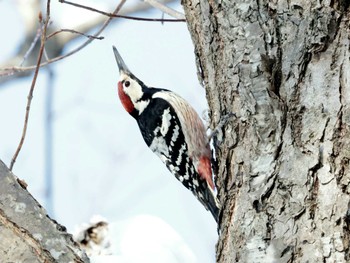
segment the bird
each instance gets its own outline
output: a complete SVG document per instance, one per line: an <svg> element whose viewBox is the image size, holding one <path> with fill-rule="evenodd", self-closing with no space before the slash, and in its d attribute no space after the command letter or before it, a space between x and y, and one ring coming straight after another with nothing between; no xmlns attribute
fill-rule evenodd
<svg viewBox="0 0 350 263"><path fill-rule="evenodd" d="M192 106L184 99L172 91L160 88L148 87L129 70L116 47L113 46L114 55L119 69L118 92L119 98L124 109L136 120L144 140L147 145L161 160L172 174L188 189L193 193L206 209L210 211L217 223L219 221L220 205L218 198L216 197L211 165L211 151L207 134L203 123L199 116Z"/></svg>

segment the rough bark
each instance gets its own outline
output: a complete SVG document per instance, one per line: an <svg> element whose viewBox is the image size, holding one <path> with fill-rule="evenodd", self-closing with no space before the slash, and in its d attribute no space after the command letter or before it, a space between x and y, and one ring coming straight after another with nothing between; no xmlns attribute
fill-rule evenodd
<svg viewBox="0 0 350 263"><path fill-rule="evenodd" d="M41 262L61 262L89 262L85 254L81 252L76 243L72 240L72 236L66 232L65 228L48 217L44 209L29 193L25 188L24 184L17 180L4 164L0 160L0 258L0 262L28 262L32 263Z"/></svg>
<svg viewBox="0 0 350 263"><path fill-rule="evenodd" d="M350 149L350 79L349 20L348 1L312 1L308 0L288 1L253 1L245 0L229 1L183 0L188 26L195 48L199 79L206 89L212 128L216 126L225 114L233 112L239 117L230 119L216 140L216 156L218 161L217 182L219 198L223 206L220 237L217 246L217 262L349 262L350 220L350 175L349 171Z"/></svg>

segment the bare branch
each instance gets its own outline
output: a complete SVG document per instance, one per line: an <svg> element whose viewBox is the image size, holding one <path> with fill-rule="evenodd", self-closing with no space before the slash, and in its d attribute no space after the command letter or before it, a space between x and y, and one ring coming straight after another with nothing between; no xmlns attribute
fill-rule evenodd
<svg viewBox="0 0 350 263"><path fill-rule="evenodd" d="M90 38L78 47L64 55L56 57L40 64L40 68L44 66L63 59L72 55L76 53L85 47L89 44L101 34L105 28L106 28L113 18L114 17L109 17L104 23L97 33L96 33ZM3 71L3 73L0 73L0 77L2 76L6 76L11 75L17 72L21 72L35 69L36 67L37 66L22 67L14 66L12 67L7 67L0 69L0 71ZM114 15L118 13L123 5L125 4L126 0L121 0L120 2L112 14Z"/></svg>
<svg viewBox="0 0 350 263"><path fill-rule="evenodd" d="M179 20L185 20L185 15L167 6L162 3L155 0L144 0L144 2L148 3L155 8L160 10L165 13Z"/></svg>
<svg viewBox="0 0 350 263"><path fill-rule="evenodd" d="M25 139L27 128L29 117L31 103L36 82L40 67L40 64L44 50L46 38L46 34L47 28L50 18L50 0L48 0L47 3L46 13L46 17L43 28L42 27L41 38L41 44L37 61L37 63L34 74L30 90L27 99L27 103L25 116L24 125L21 138L19 144L13 157L11 161L10 168L9 168L12 172L12 169L20 151L23 145ZM41 12L39 15L40 21L41 19Z"/></svg>
<svg viewBox="0 0 350 263"><path fill-rule="evenodd" d="M151 8L152 7L148 4L142 1L143 2L139 1L129 6L123 6L123 9L119 11L117 15L115 16L127 19L144 21L144 20L132 17L127 14L130 14L139 12L143 12ZM90 20L89 22L83 23L76 27L74 27L76 31L83 32L89 32L94 28L95 28L104 22L103 20L105 15L101 16L96 16L96 18ZM63 35L63 33L60 37L59 42L64 44L72 40L78 36L80 35L71 34L67 34ZM164 4L176 1L178 0L158 0ZM150 19L147 21L154 21L161 22L161 20L155 19ZM164 21L167 22L177 22L172 19L168 20L170 21ZM113 20L116 21L118 20Z"/></svg>
<svg viewBox="0 0 350 263"><path fill-rule="evenodd" d="M11 161L10 170L12 169L24 142L26 134L29 116L31 103L38 73L41 66L46 65L53 62L63 58L71 55L77 52L93 41L94 39L98 37L101 32L106 28L109 23L113 18L109 18L103 25L99 31L94 35L94 38L90 38L78 48L67 54L65 56L57 57L44 63L40 63L45 49L45 42L47 38L46 36L47 28L50 18L50 0L48 0L47 4L46 17L43 28L41 36L41 44L38 57L33 79L30 90L28 95L26 111L24 125L20 142L14 155ZM117 7L113 13L114 14L118 13L121 8L126 1L127 0L121 0ZM41 17L41 15L38 16Z"/></svg>
<svg viewBox="0 0 350 263"><path fill-rule="evenodd" d="M168 22L186 22L186 20L184 19L175 19L157 18L151 18L135 17L131 16L117 15L113 15L113 17L123 18L125 19L141 21L156 22L163 22L161 23Z"/></svg>
<svg viewBox="0 0 350 263"><path fill-rule="evenodd" d="M23 77L28 76L30 72L36 68L37 55L40 47L40 45L35 45L34 49L25 60L26 65L24 66L20 65L23 59L23 57L29 48L25 43L18 51L16 55L0 66L0 83L13 80L18 77ZM62 54L64 46L69 42L77 38L81 34L57 34L55 38L50 41L54 41L53 45L46 45L46 49L51 56L51 60L46 60L42 59L41 67L57 61L74 54L91 42L90 41L83 43L82 46L77 48L66 54ZM151 7L150 5L144 2L138 2L137 4L130 6L123 6L123 9L118 12L118 16L128 19L138 20L142 21L175 22L175 19L158 19L140 18L128 17L126 14L145 11ZM95 18L85 23L79 25L74 29L79 32L88 32L96 28L101 28L106 21L103 16L95 16ZM31 33L35 29L35 26L31 26L32 29L27 30L25 42L31 43L36 35ZM163 3L168 3L176 0L157 0ZM31 25L35 23L34 21L28 20L25 25ZM38 10L29 18L35 17ZM35 8L39 10L40 6ZM95 33L92 37L96 37Z"/></svg>
<svg viewBox="0 0 350 263"><path fill-rule="evenodd" d="M34 39L31 44L29 48L23 57L23 59L21 63L20 64L21 67L25 61L30 54L33 50L38 40L41 35L42 31L42 27L39 27L37 30L37 34L36 34Z"/></svg>
<svg viewBox="0 0 350 263"><path fill-rule="evenodd" d="M88 35L84 33L80 32L70 29L61 29L59 30L54 32L47 36L47 40L48 39L60 33L64 32L68 32L70 33L82 35L90 39L96 39L101 40L105 38L103 37L99 37L91 35Z"/></svg>
<svg viewBox="0 0 350 263"><path fill-rule="evenodd" d="M159 22L186 22L184 15L172 9L167 7L158 1L158 6L157 8L168 14L173 11L174 15L170 15L175 17L176 16L174 12L177 12L180 18L176 19L165 19L149 18L135 17L122 15L118 15L102 11L94 8L79 4L64 0L58 0L62 3L68 4L77 7L99 13L106 16L111 17L115 17L127 19L142 21ZM167 12L164 11L165 10L167 10ZM163 10L161 8L165 9Z"/></svg>
<svg viewBox="0 0 350 263"><path fill-rule="evenodd" d="M44 51L43 54L46 60L49 60L49 58L48 54L46 50L46 47L44 47Z"/></svg>

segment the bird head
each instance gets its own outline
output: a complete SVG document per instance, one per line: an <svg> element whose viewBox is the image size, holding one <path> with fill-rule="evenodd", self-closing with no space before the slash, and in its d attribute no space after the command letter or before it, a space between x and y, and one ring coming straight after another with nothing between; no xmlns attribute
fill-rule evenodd
<svg viewBox="0 0 350 263"><path fill-rule="evenodd" d="M118 83L118 94L123 106L127 112L136 118L145 108L149 104L149 99L144 98L145 91L147 88L142 81L141 81L134 75L131 72L126 65L118 51L114 45L113 49L117 64L118 64L120 76Z"/></svg>

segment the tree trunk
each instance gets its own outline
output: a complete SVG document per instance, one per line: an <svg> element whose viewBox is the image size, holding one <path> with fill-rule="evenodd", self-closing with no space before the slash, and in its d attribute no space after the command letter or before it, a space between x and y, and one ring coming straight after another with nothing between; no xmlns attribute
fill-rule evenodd
<svg viewBox="0 0 350 263"><path fill-rule="evenodd" d="M244 0L230 1L182 0L194 44L200 81L206 89L212 128L216 126L224 115L233 112L238 118L231 118L216 138L216 157L218 161L217 182L219 198L222 204L222 219L220 225L220 236L217 246L217 262L350 262L349 244L350 238L350 175L349 171L350 149L350 79L349 20L348 1L321 1L309 0L287 1L254 1Z"/></svg>
<svg viewBox="0 0 350 263"><path fill-rule="evenodd" d="M25 184L17 179L0 160L0 258L0 263L15 262L26 262L35 263L43 262L47 263L52 262L89 262L85 254L81 252L76 243L72 240L72 236L66 232L65 228L49 218L44 210L40 205L28 192L25 188Z"/></svg>

